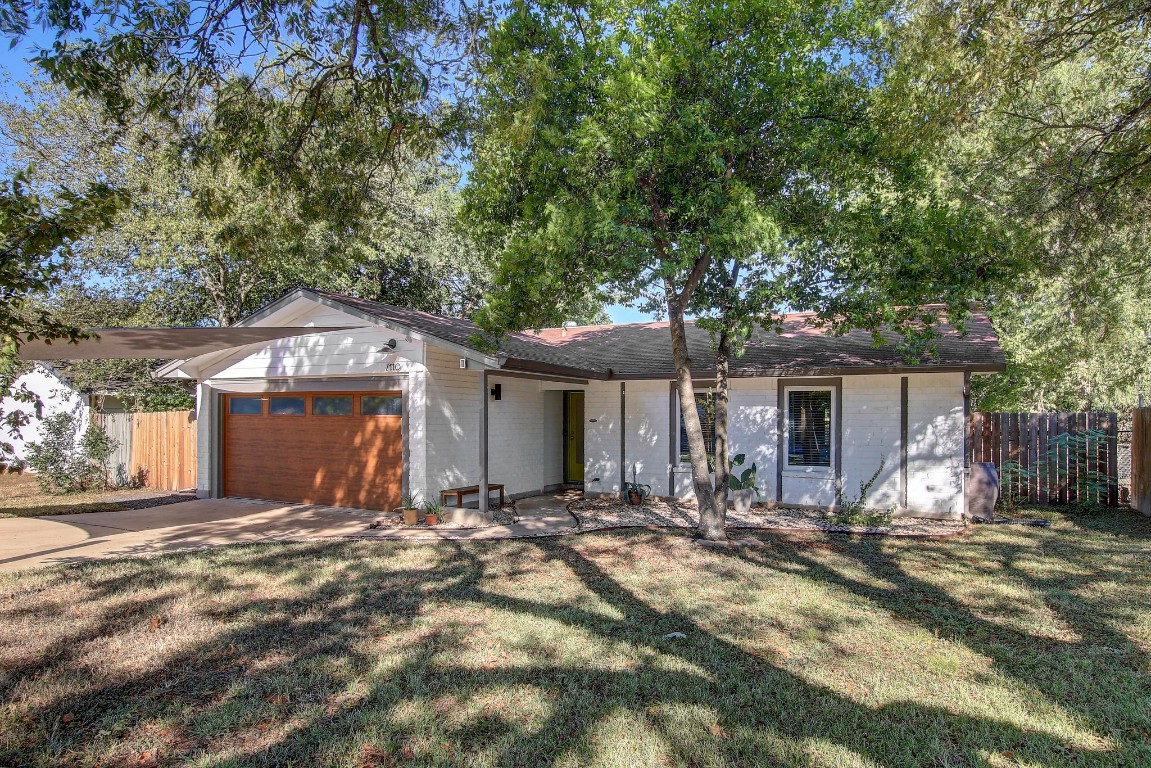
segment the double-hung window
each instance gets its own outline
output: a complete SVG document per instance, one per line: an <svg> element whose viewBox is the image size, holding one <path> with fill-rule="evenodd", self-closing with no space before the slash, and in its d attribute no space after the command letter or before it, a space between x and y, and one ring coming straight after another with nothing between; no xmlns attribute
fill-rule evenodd
<svg viewBox="0 0 1151 768"><path fill-rule="evenodd" d="M787 450L787 465L795 467L831 467L833 456L833 419L836 415L833 411L833 391L829 388L796 388L786 390Z"/></svg>
<svg viewBox="0 0 1151 768"><path fill-rule="evenodd" d="M715 399L713 393L697 393L695 397L696 409L701 424L705 446L709 459L714 459L715 449L714 419L715 415ZM681 412L679 435L679 449L681 462L690 462L690 453L686 430Z"/></svg>

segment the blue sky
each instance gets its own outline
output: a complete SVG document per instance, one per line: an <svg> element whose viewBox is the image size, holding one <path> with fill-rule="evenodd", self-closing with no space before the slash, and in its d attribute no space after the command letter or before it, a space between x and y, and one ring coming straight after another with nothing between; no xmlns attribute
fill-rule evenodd
<svg viewBox="0 0 1151 768"><path fill-rule="evenodd" d="M647 322L655 320L653 316L631 307L618 304L613 304L605 308L613 323L626 323Z"/></svg>

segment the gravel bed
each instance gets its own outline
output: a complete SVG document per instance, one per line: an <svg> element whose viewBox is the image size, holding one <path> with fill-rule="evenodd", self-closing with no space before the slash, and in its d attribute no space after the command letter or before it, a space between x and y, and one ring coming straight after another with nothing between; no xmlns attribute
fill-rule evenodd
<svg viewBox="0 0 1151 768"><path fill-rule="evenodd" d="M749 513L741 514L729 506L726 525L730 529L772 529L890 535L897 536L948 536L963 532L967 528L963 521L945 521L916 518L896 518L887 526L842 525L831 521L817 510L782 507L770 507L761 504L753 506ZM580 532L607 528L655 526L660 527L696 528L699 522L694 503L649 499L640 508L612 499L581 499L569 504L568 509L578 519Z"/></svg>
<svg viewBox="0 0 1151 768"><path fill-rule="evenodd" d="M146 496L139 498L118 499L113 502L126 509L142 509L196 500L196 492L178 492L155 496Z"/></svg>

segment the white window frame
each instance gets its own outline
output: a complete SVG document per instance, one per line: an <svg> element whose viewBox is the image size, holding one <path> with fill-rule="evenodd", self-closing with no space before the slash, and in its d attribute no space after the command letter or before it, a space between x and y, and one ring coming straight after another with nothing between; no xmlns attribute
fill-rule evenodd
<svg viewBox="0 0 1151 768"><path fill-rule="evenodd" d="M782 474L796 476L825 475L832 478L836 471L836 453L838 449L838 419L840 418L835 385L788 385L784 387L784 410L783 427L785 431L783 438L783 454L780 458ZM788 448L790 443L790 394L792 392L808 392L825 391L830 393L831 407L830 440L830 462L829 466L809 465L790 465Z"/></svg>

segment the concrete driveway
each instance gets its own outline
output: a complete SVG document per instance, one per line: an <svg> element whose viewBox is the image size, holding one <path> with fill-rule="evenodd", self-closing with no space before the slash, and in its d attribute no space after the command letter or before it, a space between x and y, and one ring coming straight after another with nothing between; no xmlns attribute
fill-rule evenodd
<svg viewBox="0 0 1151 768"><path fill-rule="evenodd" d="M14 570L102 558L132 556L219 545L349 535L363 532L377 513L282 503L223 499L219 500L197 500L141 509L29 518L0 518L0 570Z"/></svg>

